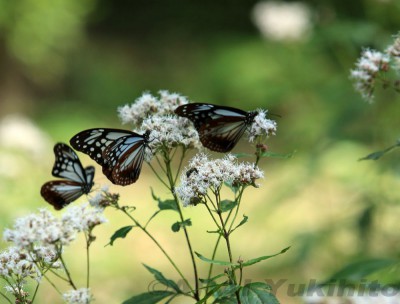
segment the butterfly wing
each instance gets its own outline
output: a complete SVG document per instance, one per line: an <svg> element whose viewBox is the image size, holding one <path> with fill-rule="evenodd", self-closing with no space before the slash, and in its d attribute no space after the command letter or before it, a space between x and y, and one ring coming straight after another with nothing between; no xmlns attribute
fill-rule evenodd
<svg viewBox="0 0 400 304"><path fill-rule="evenodd" d="M64 178L67 180L61 180L51 181L44 184L41 189L41 194L44 199L52 205L57 211L80 197L81 195L89 193L92 187L95 169L91 166L87 167L84 170L81 163L76 153L67 145L62 143L57 143L54 147L55 159L55 163L52 170L52 176Z"/></svg>
<svg viewBox="0 0 400 304"><path fill-rule="evenodd" d="M41 189L41 194L44 199L53 206L56 210L60 210L65 206L74 201L84 194L81 184L73 181L65 180L58 180L56 181L51 181L44 184Z"/></svg>
<svg viewBox="0 0 400 304"><path fill-rule="evenodd" d="M148 139L148 134L142 135L130 131L115 129L106 129L91 129L83 131L74 136L70 141L71 145L76 149L87 154L99 164L102 166L103 172L110 181L115 184L124 186L133 183L138 179L141 169L144 157L144 149Z"/></svg>
<svg viewBox="0 0 400 304"><path fill-rule="evenodd" d="M103 166L107 161L103 154L106 148L114 144L118 140L122 138L131 136L136 133L130 131L117 129L97 128L82 131L71 138L70 142L71 146L77 150L82 152L88 155L100 165Z"/></svg>
<svg viewBox="0 0 400 304"><path fill-rule="evenodd" d="M251 124L257 113L255 112L248 112L238 109L230 107L199 103L194 103L192 104L188 104L178 107L174 112L180 116L186 117L192 121L199 134L200 140L204 146L214 151L221 152L226 152L231 151L243 134L249 124Z"/></svg>
<svg viewBox="0 0 400 304"><path fill-rule="evenodd" d="M87 183L87 175L77 155L68 145L62 143L58 143L54 146L55 162L52 171L52 175L56 177L60 177L74 181L78 183Z"/></svg>
<svg viewBox="0 0 400 304"><path fill-rule="evenodd" d="M104 155L107 160L106 164L103 168L103 173L107 176L109 180L115 184L124 186L136 182L140 174L142 165L144 158L144 151L146 143L146 139L141 135L133 133L136 135L121 138L111 145L104 151Z"/></svg>

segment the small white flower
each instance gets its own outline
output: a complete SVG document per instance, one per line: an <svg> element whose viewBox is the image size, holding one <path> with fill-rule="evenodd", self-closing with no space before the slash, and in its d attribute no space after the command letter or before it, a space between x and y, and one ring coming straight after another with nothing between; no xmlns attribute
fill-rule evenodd
<svg viewBox="0 0 400 304"><path fill-rule="evenodd" d="M375 88L376 78L380 72L386 72L388 68L390 59L389 55L382 53L378 51L369 49L362 50L361 56L357 62L355 70L351 70L350 78L352 78L355 82L354 84L355 90L359 92L366 101L371 102L373 101L373 92Z"/></svg>
<svg viewBox="0 0 400 304"><path fill-rule="evenodd" d="M130 105L126 105L118 109L120 119L121 119L124 124L129 123L133 124L134 128L139 129L143 121L147 118L154 115L159 116L170 115L174 113L175 108L181 105L188 103L188 100L184 97L176 93L170 93L164 90L159 92L160 98L155 97L148 93L144 93L140 98L136 99L134 103Z"/></svg>
<svg viewBox="0 0 400 304"><path fill-rule="evenodd" d="M75 237L63 228L60 221L51 214L51 212L45 209L41 209L38 214L33 214L19 218L15 222L14 229L6 229L3 235L4 239L7 241L13 242L15 246L29 250L35 245L42 246L52 246L59 242L64 245L69 244Z"/></svg>
<svg viewBox="0 0 400 304"><path fill-rule="evenodd" d="M72 304L90 304L93 299L93 297L90 291L90 289L86 288L81 288L77 290L71 290L63 294L63 299L65 303Z"/></svg>
<svg viewBox="0 0 400 304"><path fill-rule="evenodd" d="M277 127L277 125L275 121L266 118L267 111L265 110L260 109L256 111L259 113L256 115L252 124L249 131L249 141L252 142L254 141L256 137L260 136L264 136L268 137L270 135L275 135Z"/></svg>
<svg viewBox="0 0 400 304"><path fill-rule="evenodd" d="M153 116L144 120L142 126L141 125L142 130L151 130L149 141L149 147L151 151L151 154L154 154L161 149L170 149L174 147L181 146L188 148L200 148L201 146L197 132L189 120L175 115L169 115L165 116ZM148 155L147 155L146 159L148 162L152 155Z"/></svg>
<svg viewBox="0 0 400 304"><path fill-rule="evenodd" d="M79 232L84 231L90 231L94 227L103 223L108 222L104 215L102 208L93 208L86 204L79 205L73 206L66 210L62 217L61 221L63 224L63 226L70 227L75 230Z"/></svg>
<svg viewBox="0 0 400 304"><path fill-rule="evenodd" d="M187 206L201 199L205 198L209 189L212 191L218 191L225 181L226 182L235 185L254 185L255 180L263 177L263 172L252 164L250 163L238 163L237 158L230 154L221 159L209 160L206 154L201 153L198 154L190 161L188 166L181 176L181 183L175 190L182 201L184 206Z"/></svg>

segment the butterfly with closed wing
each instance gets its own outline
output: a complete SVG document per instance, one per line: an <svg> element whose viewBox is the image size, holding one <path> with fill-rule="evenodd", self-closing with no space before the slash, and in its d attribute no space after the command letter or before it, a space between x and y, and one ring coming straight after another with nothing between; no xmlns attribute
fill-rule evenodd
<svg viewBox="0 0 400 304"><path fill-rule="evenodd" d="M192 103L179 106L175 109L175 113L181 117L185 117L192 121L196 130L199 134L200 140L204 147L217 152L228 152L233 149L247 128L253 123L254 119L258 112L256 111L247 112L236 108L203 103Z"/></svg>
<svg viewBox="0 0 400 304"><path fill-rule="evenodd" d="M142 135L127 130L100 128L95 128L82 131L71 138L70 143L75 149L88 155L100 165L102 166L102 170L106 177L114 184L124 186L136 182L140 174L145 154L145 148L148 146L150 131L147 131Z"/></svg>
<svg viewBox="0 0 400 304"><path fill-rule="evenodd" d="M41 189L41 196L57 210L61 209L65 206L78 199L81 195L89 193L93 185L94 174L95 170L93 166L83 167L76 153L67 145L63 143L57 143L54 147L55 158L55 163L52 170L52 176L57 177L64 178L64 180L57 180L46 182Z"/></svg>

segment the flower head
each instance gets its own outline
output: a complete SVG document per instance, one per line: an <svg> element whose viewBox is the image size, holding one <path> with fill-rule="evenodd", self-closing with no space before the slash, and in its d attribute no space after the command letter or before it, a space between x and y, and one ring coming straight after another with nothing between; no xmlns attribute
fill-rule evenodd
<svg viewBox="0 0 400 304"><path fill-rule="evenodd" d="M263 172L253 164L247 163L239 163L233 155L229 154L221 159L210 160L204 153L197 154L190 162L188 166L181 176L181 183L175 190L177 194L183 202L183 205L186 206L205 198L209 189L212 191L218 191L225 182L231 184L238 186L255 185L255 180L263 177Z"/></svg>
<svg viewBox="0 0 400 304"><path fill-rule="evenodd" d="M151 130L148 146L153 154L162 149L170 149L174 147L181 146L188 148L199 148L201 147L197 131L194 128L190 121L184 118L173 115L167 115L165 116L153 116L144 120L142 124L142 129L147 130ZM147 156L147 161L149 157Z"/></svg>
<svg viewBox="0 0 400 304"><path fill-rule="evenodd" d="M135 128L139 129L143 121L147 118L151 116L159 116L170 115L174 113L175 108L180 105L187 104L188 100L183 96L176 93L170 93L167 91L163 90L159 92L160 98L153 96L149 93L144 93L142 96L135 100L135 102L130 105L126 105L118 109L120 119L121 119L124 124L128 123L132 123Z"/></svg>
<svg viewBox="0 0 400 304"><path fill-rule="evenodd" d="M86 231L86 232L91 230L96 226L101 224L107 222L106 218L104 217L102 208L93 208L88 205L90 204L84 204L71 207L63 214L61 221L63 226L67 226L73 229L78 232L82 231Z"/></svg>
<svg viewBox="0 0 400 304"><path fill-rule="evenodd" d="M259 113L255 116L255 117L249 131L249 141L252 142L258 137L260 136L264 136L268 137L270 134L275 135L276 129L277 129L277 125L275 121L266 118L267 111L265 110L260 109L256 111Z"/></svg>
<svg viewBox="0 0 400 304"><path fill-rule="evenodd" d="M362 96L367 102L372 102L373 98L373 92L375 88L376 80L377 77L380 72L385 72L388 70L390 57L386 54L384 54L378 51L369 49L364 49L359 59L356 64L356 68L353 70L351 70L351 77L355 82L354 87Z"/></svg>
<svg viewBox="0 0 400 304"><path fill-rule="evenodd" d="M90 289L86 288L81 288L77 290L71 290L63 294L63 299L65 303L72 304L90 304L93 299L93 297L90 291Z"/></svg>

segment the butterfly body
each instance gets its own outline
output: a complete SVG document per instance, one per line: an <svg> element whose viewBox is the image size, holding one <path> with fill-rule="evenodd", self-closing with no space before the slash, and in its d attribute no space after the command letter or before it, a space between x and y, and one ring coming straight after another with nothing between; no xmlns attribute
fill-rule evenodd
<svg viewBox="0 0 400 304"><path fill-rule="evenodd" d="M142 165L144 158L144 154L149 138L149 131L142 135L127 130L100 128L95 128L83 131L75 135L70 141L71 145L77 150L87 154L101 166L103 172L110 181L115 184L124 186L136 182L140 174Z"/></svg>
<svg viewBox="0 0 400 304"><path fill-rule="evenodd" d="M235 108L202 103L193 103L180 106L175 110L175 113L180 116L185 117L191 120L199 134L200 140L203 145L213 151L220 152L230 152L237 143L245 131L247 127L251 125L255 117L258 113L256 111L248 112Z"/></svg>
<svg viewBox="0 0 400 304"><path fill-rule="evenodd" d="M64 180L56 180L47 182L41 187L41 196L57 210L61 209L65 206L79 198L81 195L89 193L93 185L93 181L95 169L91 166L84 168L75 152L67 145L62 143L57 143L54 147L54 151L56 159L52 171L52 175L56 177L64 178Z"/></svg>

